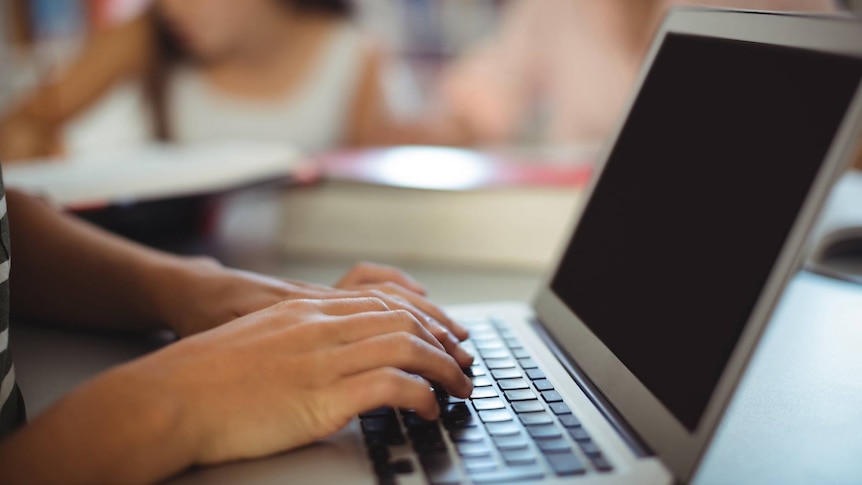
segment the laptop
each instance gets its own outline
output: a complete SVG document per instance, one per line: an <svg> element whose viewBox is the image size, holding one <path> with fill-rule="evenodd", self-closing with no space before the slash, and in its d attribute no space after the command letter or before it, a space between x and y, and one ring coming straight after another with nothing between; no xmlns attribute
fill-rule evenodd
<svg viewBox="0 0 862 485"><path fill-rule="evenodd" d="M660 484L691 481L787 282L801 265L806 237L836 179L847 168L862 129L862 22L833 18L682 8L671 11L658 31L622 121L609 142L560 258L532 304L498 303L450 308L450 314L471 329L471 338L464 344L477 358L469 370L476 388L468 401L437 392L442 412L439 421L423 421L409 410L381 408L364 413L331 439L266 460L192 472L177 478L179 483L473 483Z"/></svg>

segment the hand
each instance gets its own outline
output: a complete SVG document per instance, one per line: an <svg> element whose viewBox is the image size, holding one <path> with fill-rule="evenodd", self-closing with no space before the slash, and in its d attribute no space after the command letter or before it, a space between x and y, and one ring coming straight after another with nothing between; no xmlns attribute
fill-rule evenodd
<svg viewBox="0 0 862 485"><path fill-rule="evenodd" d="M358 413L383 406L415 409L422 418L435 419L440 411L428 381L439 382L453 395L465 398L472 392L472 384L455 361L415 315L407 310L392 310L384 300L376 298L286 301L174 344L132 365L138 375L153 376L160 395L177 396L182 414L198 446L195 463L205 464L266 455L300 446L334 433Z"/></svg>
<svg viewBox="0 0 862 485"><path fill-rule="evenodd" d="M469 335L466 329L449 318L432 303L424 297L427 293L424 287L406 273L394 267L372 263L364 262L356 265L336 284L335 288L354 291L360 291L375 290L396 297L405 299L418 308L423 310L427 314L432 316L442 323L461 340L465 340Z"/></svg>
<svg viewBox="0 0 862 485"><path fill-rule="evenodd" d="M339 282L335 284L335 288L344 289L355 288L359 286L390 283L395 284L411 292L424 296L428 293L425 288L409 275L397 268L390 266L367 262L363 262L355 265Z"/></svg>
<svg viewBox="0 0 862 485"><path fill-rule="evenodd" d="M226 269L214 260L200 258L157 271L152 287L158 289L154 304L165 322L181 336L189 336L215 327L286 300L307 299L334 299L372 297L384 300L390 309L401 309L409 312L426 327L463 367L469 366L473 359L459 344L457 340L467 338L467 331L448 317L443 311L424 297L395 282L399 282L415 289L422 289L413 279L397 269L367 263L356 265L340 283L346 289L332 288L323 285L278 279L248 272Z"/></svg>

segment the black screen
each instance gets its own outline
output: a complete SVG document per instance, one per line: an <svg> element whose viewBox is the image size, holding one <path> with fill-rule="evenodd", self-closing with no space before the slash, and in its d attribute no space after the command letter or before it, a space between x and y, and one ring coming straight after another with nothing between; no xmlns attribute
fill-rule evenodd
<svg viewBox="0 0 862 485"><path fill-rule="evenodd" d="M667 35L608 160L551 286L555 293L621 361L690 431L695 429L796 218L862 76L862 60L800 49L693 36Z"/></svg>

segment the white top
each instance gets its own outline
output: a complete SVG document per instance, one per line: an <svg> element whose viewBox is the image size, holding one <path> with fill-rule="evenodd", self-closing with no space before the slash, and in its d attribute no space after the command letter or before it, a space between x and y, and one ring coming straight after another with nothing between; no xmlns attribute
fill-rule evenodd
<svg viewBox="0 0 862 485"><path fill-rule="evenodd" d="M327 47L298 89L283 97L265 101L240 98L217 90L198 72L187 66L177 68L169 82L170 101L168 109L173 137L178 142L204 142L214 140L234 139L283 143L307 151L323 150L338 146L344 140L349 114L361 73L363 48L361 33L352 25L346 24L332 34ZM123 151L152 143L152 118L138 83L126 83L115 88L66 127L65 136L67 152L74 155Z"/></svg>
<svg viewBox="0 0 862 485"><path fill-rule="evenodd" d="M361 40L359 32L351 26L344 26L334 33L324 54L297 90L281 98L263 101L238 98L219 92L196 71L188 67L177 70L170 86L171 103L169 109L172 133L178 142L195 142L220 139L227 137L266 141L287 141L303 150L312 151L330 148L341 143L345 136L346 124L361 70Z"/></svg>

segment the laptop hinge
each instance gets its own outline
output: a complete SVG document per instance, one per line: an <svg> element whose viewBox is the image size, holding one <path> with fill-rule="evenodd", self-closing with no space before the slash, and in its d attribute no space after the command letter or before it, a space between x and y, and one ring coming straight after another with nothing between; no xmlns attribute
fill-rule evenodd
<svg viewBox="0 0 862 485"><path fill-rule="evenodd" d="M604 395L591 381L573 359L561 349L553 337L547 331L542 323L537 318L531 318L531 325L540 337L546 344L589 399L598 409L608 421L635 455L639 458L654 456L654 453L639 436L626 422L620 414Z"/></svg>

